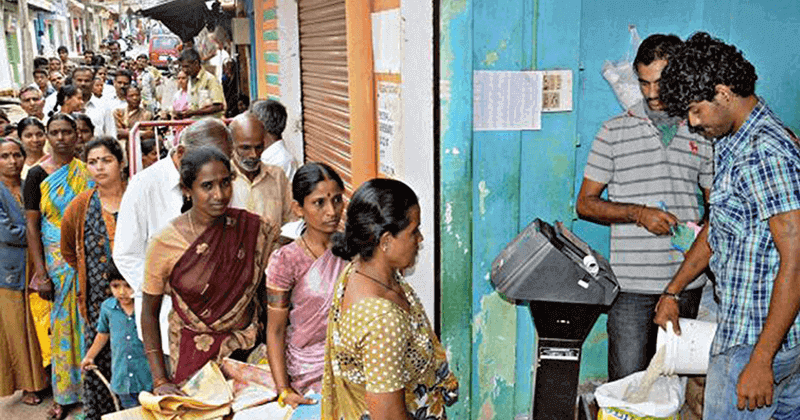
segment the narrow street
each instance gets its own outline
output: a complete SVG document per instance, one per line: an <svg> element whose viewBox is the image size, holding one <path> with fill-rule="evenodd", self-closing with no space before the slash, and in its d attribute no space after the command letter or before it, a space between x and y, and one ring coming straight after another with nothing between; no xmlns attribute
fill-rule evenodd
<svg viewBox="0 0 800 420"><path fill-rule="evenodd" d="M5 397L0 397L0 419L7 420L43 420L47 418L47 414L53 400L51 396L43 399L41 404L34 406L30 406L22 403L22 392L20 391L13 395ZM71 420L73 419L77 420L76 416L72 414L66 418Z"/></svg>

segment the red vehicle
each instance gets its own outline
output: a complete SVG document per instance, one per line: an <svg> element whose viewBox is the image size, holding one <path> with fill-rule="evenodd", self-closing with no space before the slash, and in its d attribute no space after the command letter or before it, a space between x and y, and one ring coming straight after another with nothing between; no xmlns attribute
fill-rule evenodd
<svg viewBox="0 0 800 420"><path fill-rule="evenodd" d="M149 55L151 64L156 67L161 68L167 68L170 58L173 60L177 60L179 56L179 51L178 47L181 43L181 39L174 35L159 34L151 37L149 45Z"/></svg>

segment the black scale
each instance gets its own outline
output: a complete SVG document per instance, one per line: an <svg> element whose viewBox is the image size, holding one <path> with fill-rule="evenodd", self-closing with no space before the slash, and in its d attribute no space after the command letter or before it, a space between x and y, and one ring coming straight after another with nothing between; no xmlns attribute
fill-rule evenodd
<svg viewBox="0 0 800 420"><path fill-rule="evenodd" d="M531 420L574 419L582 345L600 314L609 307L619 293L619 286L608 261L558 222L553 226L536 218L497 256L492 265L491 281L500 293L509 298L530 303L530 310L538 336ZM588 269L583 260L588 254L597 262L595 267Z"/></svg>

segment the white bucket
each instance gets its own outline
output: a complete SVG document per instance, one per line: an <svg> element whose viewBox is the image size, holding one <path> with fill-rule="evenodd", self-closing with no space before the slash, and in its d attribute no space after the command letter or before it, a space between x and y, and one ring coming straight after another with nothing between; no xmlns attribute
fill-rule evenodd
<svg viewBox="0 0 800 420"><path fill-rule="evenodd" d="M666 332L659 327L657 338L657 349L662 345L666 346L664 369L666 375L681 374L688 375L706 374L710 356L710 348L716 332L717 327L716 323L680 318L681 335L675 335L671 322L668 322Z"/></svg>

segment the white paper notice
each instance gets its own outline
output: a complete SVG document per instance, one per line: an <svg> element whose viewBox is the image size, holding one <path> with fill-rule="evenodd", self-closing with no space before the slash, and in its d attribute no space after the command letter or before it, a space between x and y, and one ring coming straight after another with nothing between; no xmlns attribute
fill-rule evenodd
<svg viewBox="0 0 800 420"><path fill-rule="evenodd" d="M542 73L531 71L474 71L473 76L473 129L477 131L502 130L539 130L541 126Z"/></svg>

